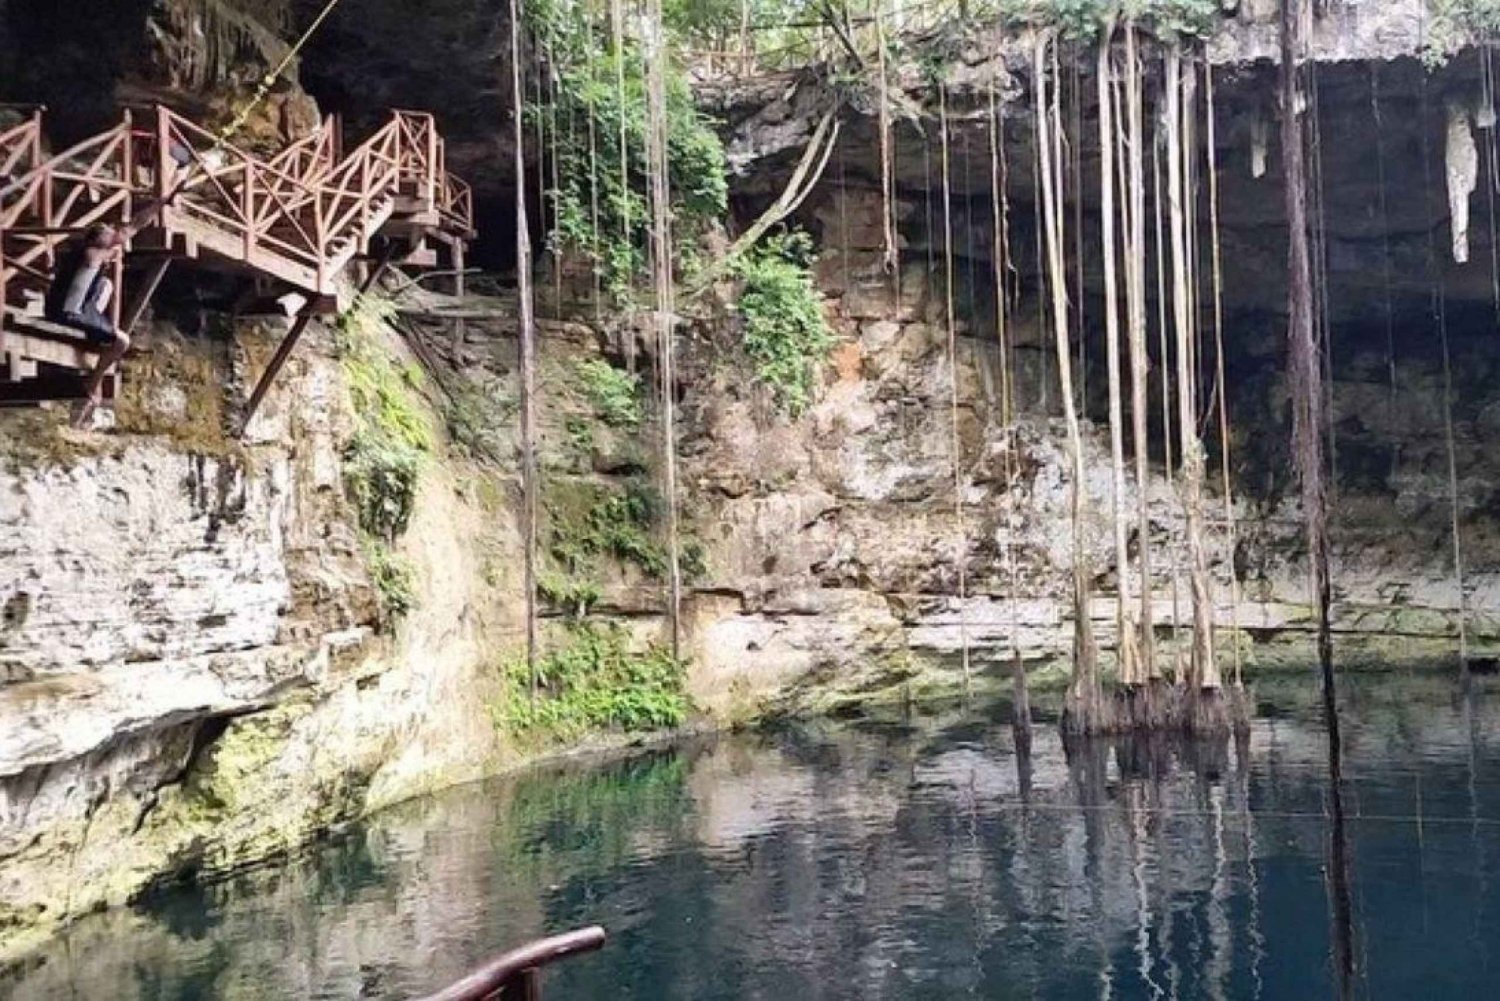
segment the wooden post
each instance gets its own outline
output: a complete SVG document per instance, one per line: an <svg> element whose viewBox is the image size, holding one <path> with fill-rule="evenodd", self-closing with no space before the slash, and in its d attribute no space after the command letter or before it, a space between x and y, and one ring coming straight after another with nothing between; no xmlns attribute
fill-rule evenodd
<svg viewBox="0 0 1500 1001"><path fill-rule="evenodd" d="M460 298L466 294L466 280L464 272L465 262L465 247L461 239L451 243L451 255L453 270L453 295ZM462 318L453 320L452 335L452 344L456 352L464 344L466 333L466 323ZM455 353L455 363L459 361Z"/></svg>
<svg viewBox="0 0 1500 1001"><path fill-rule="evenodd" d="M168 270L171 260L170 256L164 256L153 263L141 291L133 303L120 328L127 334L131 334L141 318Z"/></svg>
<svg viewBox="0 0 1500 1001"><path fill-rule="evenodd" d="M291 329L278 347L270 362L254 388L243 413L237 435L242 438L245 432L269 389L295 347L314 314L313 304L309 303L298 315Z"/></svg>

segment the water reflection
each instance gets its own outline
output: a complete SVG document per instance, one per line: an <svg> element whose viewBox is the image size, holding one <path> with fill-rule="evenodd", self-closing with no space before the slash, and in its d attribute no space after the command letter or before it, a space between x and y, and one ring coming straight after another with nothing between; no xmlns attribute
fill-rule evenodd
<svg viewBox="0 0 1500 1001"><path fill-rule="evenodd" d="M553 976L557 996L571 998L806 999L1330 997L1338 988L1337 920L1329 921L1327 745L1315 686L1271 692L1270 713L1239 741L1193 742L1164 739L1090 741L1065 753L1053 726L1037 726L1030 755L1018 754L1004 714L959 710L890 722L808 725L721 739L591 769L556 770L458 790L388 812L304 860L219 885L171 893L136 911L108 913L81 923L31 970L0 985L18 1001L71 996L126 998L400 998L457 974L487 952L533 935L598 921L612 932L608 947ZM1352 990L1374 997L1486 997L1493 974L1487 943L1500 933L1500 899L1487 876L1487 860L1500 835L1500 720L1481 694L1456 706L1433 684L1363 683L1344 692L1344 771Z"/></svg>

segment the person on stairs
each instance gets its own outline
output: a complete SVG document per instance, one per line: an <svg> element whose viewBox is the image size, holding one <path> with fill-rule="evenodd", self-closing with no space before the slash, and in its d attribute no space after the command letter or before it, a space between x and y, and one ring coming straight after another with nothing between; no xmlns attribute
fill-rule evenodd
<svg viewBox="0 0 1500 1001"><path fill-rule="evenodd" d="M97 362L85 384L85 398L75 418L75 424L83 424L100 402L103 381L109 370L124 356L130 345L129 335L114 324L109 308L116 291L109 273L111 265L122 255L124 247L140 226L133 221L124 227L102 224L90 227L81 242L74 245L59 263L46 300L46 319L82 331L90 345L100 349Z"/></svg>
<svg viewBox="0 0 1500 1001"><path fill-rule="evenodd" d="M110 368L124 356L130 344L129 336L115 325L110 314L110 305L115 291L109 267L123 252L123 247L133 233L128 228L118 229L106 223L89 228L81 242L69 250L57 269L46 301L46 315L49 320L82 331L90 345L100 349L97 362L86 383L84 401L74 422L82 424L100 401L103 380Z"/></svg>

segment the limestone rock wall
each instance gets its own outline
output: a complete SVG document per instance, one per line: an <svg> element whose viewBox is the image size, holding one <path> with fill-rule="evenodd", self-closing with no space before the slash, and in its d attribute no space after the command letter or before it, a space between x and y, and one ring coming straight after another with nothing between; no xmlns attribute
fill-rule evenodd
<svg viewBox="0 0 1500 1001"><path fill-rule="evenodd" d="M0 958L18 953L57 924L101 905L121 903L169 872L222 872L292 846L327 826L413 792L491 771L504 752L489 718L495 646L514 631L514 536L510 520L485 511L479 474L448 458L429 463L412 523L399 546L416 571L419 611L394 628L383 623L340 478L339 452L351 429L346 391L325 333L304 344L241 446L196 425L185 401L201 406L229 379L223 368L185 364L215 349L158 326L120 410L122 426L110 435L59 433L54 415L4 414L0 468L0 929ZM247 329L234 339L234 351L264 356L272 341ZM185 373L218 380L208 388ZM140 433L153 425L176 433Z"/></svg>
<svg viewBox="0 0 1500 1001"><path fill-rule="evenodd" d="M762 699L821 705L847 698L899 696L961 683L961 648L968 641L975 685L1002 684L1014 651L1034 667L1066 657L1072 638L1070 484L1055 379L1029 303L1011 319L1020 417L1010 485L1003 474L1008 445L1000 419L1001 362L991 323L960 290L956 373L949 367L944 298L920 248L907 250L899 285L880 268L879 191L830 183L805 220L825 237L817 273L838 338L820 399L803 420L788 421L736 371L706 362L688 378L687 502L709 545L710 577L693 600L695 669L700 702L733 710ZM1450 656L1456 653L1459 600L1452 564L1440 372L1431 357L1404 360L1394 393L1382 380L1380 348L1365 344L1339 356L1334 394L1342 470L1334 518L1338 630L1346 657ZM1299 663L1309 654L1311 630L1300 514L1286 485L1287 465L1257 454L1236 461L1238 550L1230 555L1220 496L1210 496L1210 555L1224 659L1230 663L1229 627L1238 622L1242 660L1249 667ZM1494 406L1494 391L1469 382L1457 425L1469 633L1480 649L1500 641L1500 563L1492 500L1496 469L1483 453L1480 417ZM1132 512L1140 488L1150 497L1154 616L1161 641L1171 647L1173 620L1191 624L1186 576L1172 588L1172 567L1187 567L1180 505L1163 472L1159 442L1149 483L1128 482L1125 511ZM1088 549L1097 591L1091 615L1107 654L1112 644L1117 581L1111 534L1111 482L1104 408L1094 396L1087 426ZM1260 376L1236 391L1238 447L1277 454L1285 435L1277 409L1286 387L1275 367L1275 325L1242 323L1233 334L1264 355ZM955 376L963 529L956 504L949 393ZM966 552L967 599L957 598L959 551ZM1479 345L1459 366L1486 365ZM1231 564L1238 580L1239 604L1231 603ZM1264 469L1278 462L1276 484L1268 485ZM1133 596L1141 584L1127 569ZM1105 384L1096 367L1090 385Z"/></svg>

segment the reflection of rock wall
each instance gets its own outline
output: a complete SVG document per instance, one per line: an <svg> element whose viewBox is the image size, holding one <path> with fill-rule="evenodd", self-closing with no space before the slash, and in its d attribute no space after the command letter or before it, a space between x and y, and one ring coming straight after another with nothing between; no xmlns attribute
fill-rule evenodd
<svg viewBox="0 0 1500 1001"><path fill-rule="evenodd" d="M1317 691L1306 683L1274 694L1282 715L1256 723L1246 744L1184 743L1175 739L1097 741L1065 755L1055 729L1039 729L1029 770L1020 769L1006 726L956 710L885 725L818 724L721 737L705 745L586 769L552 768L395 807L300 861L161 899L139 912L112 911L71 928L9 996L26 1001L108 986L126 1000L192 990L209 997L412 996L466 969L487 953L540 933L601 920L612 934L605 954L552 972L548 987L565 997L709 995L729 978L802 998L810 985L840 985L830 997L1061 996L1076 982L1096 988L1100 967L1179 984L1183 996L1242 996L1234 988L1257 962L1299 981L1325 932L1326 738L1317 725ZM1438 880L1446 853L1472 851L1468 778L1500 755L1500 720L1482 712L1472 722L1448 703L1448 686L1385 681L1344 687L1347 797L1354 824L1356 882L1376 901L1393 873L1425 851L1429 878ZM1403 840L1419 772L1426 793L1427 847ZM1386 933L1403 928L1407 914L1371 906L1362 919ZM1452 915L1469 918L1476 900L1440 898Z"/></svg>

